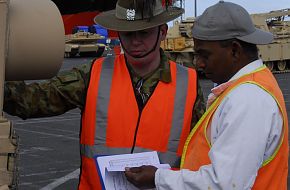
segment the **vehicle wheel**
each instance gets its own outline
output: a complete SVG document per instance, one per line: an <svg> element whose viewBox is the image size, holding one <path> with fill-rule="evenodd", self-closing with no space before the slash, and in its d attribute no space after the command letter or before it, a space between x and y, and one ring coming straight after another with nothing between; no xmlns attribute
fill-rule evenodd
<svg viewBox="0 0 290 190"><path fill-rule="evenodd" d="M74 52L70 52L69 55L69 57L74 57L78 54Z"/></svg>
<svg viewBox="0 0 290 190"><path fill-rule="evenodd" d="M271 60L270 62L266 62L265 64L271 72L272 71L274 70L274 64Z"/></svg>
<svg viewBox="0 0 290 190"><path fill-rule="evenodd" d="M283 71L286 70L286 61L279 61L277 65L279 71Z"/></svg>
<svg viewBox="0 0 290 190"><path fill-rule="evenodd" d="M96 53L92 51L93 52L81 52L79 53L80 57L94 57Z"/></svg>
<svg viewBox="0 0 290 190"><path fill-rule="evenodd" d="M69 58L70 56L69 52L65 52L64 54L64 58Z"/></svg>

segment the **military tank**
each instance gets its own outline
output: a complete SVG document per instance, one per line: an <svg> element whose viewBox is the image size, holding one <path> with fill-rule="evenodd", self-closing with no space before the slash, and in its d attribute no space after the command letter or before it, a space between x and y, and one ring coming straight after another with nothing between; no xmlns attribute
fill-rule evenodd
<svg viewBox="0 0 290 190"><path fill-rule="evenodd" d="M266 13L252 14L251 16L256 27L269 32L273 33L274 37L274 41L270 44L266 45L258 45L260 58L264 61L265 65L274 73L289 72L290 70L290 9L283 9ZM161 46L165 51L169 58L183 65L191 67L195 67L193 53L193 42L191 30L194 25L194 17L190 17L185 20L179 21L174 22L173 26L169 28L167 36L165 40L161 44Z"/></svg>
<svg viewBox="0 0 290 190"><path fill-rule="evenodd" d="M193 55L193 45L192 28L194 24L194 17L189 17L185 19L187 20L177 21L173 22L173 26L169 28L167 35L165 40L161 42L161 46L169 58L173 60L178 63L188 67L196 67L193 63L194 58Z"/></svg>
<svg viewBox="0 0 290 190"><path fill-rule="evenodd" d="M272 11L267 13L253 14L251 15L254 23L256 27L269 32L273 33L274 37L274 41L270 44L266 45L258 45L259 51L259 55L264 62L271 71L276 73L279 72L289 72L290 66L290 9L283 9L281 10Z"/></svg>
<svg viewBox="0 0 290 190"><path fill-rule="evenodd" d="M70 57L74 57L78 55L81 56L89 56L100 57L103 53L105 49L106 45L103 43L99 43L99 41L105 39L105 37L98 34L85 31L78 31L77 33L71 34L65 36L65 50L64 57L68 58Z"/></svg>

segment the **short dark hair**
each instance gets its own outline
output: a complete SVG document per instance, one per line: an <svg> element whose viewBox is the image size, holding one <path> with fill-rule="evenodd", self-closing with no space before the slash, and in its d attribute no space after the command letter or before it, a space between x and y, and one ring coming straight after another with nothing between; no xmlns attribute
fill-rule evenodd
<svg viewBox="0 0 290 190"><path fill-rule="evenodd" d="M255 60L259 58L258 53L258 48L256 44L253 44L249 43L236 39L230 39L226 40L223 40L219 41L220 46L223 47L227 47L232 44L233 41L237 41L242 47L244 51L250 60Z"/></svg>

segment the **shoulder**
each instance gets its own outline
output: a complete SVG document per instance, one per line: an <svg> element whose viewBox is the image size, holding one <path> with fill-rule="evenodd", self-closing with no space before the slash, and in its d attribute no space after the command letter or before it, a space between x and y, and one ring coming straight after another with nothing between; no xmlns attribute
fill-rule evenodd
<svg viewBox="0 0 290 190"><path fill-rule="evenodd" d="M68 70L64 70L58 73L59 74L55 77L62 83L69 83L77 81L84 80L86 81L89 77L93 63L96 61L94 60L91 61L86 63L85 63L74 66L72 69Z"/></svg>
<svg viewBox="0 0 290 190"><path fill-rule="evenodd" d="M237 136L241 135L247 137L255 135L260 137L264 139L268 139L270 133L275 129L280 130L282 126L280 121L282 120L281 114L278 106L276 102L272 96L264 90L258 86L254 84L250 84L246 83L239 86L233 90L224 98L219 106L213 116L212 123L212 131L221 134L225 131L230 131L230 134L236 134Z"/></svg>
<svg viewBox="0 0 290 190"><path fill-rule="evenodd" d="M247 83L245 84L240 85L231 91L225 98L220 105L220 109L225 108L238 110L242 109L246 109L248 112L252 112L255 113L256 111L267 112L271 114L278 112L279 110L278 106L274 98L266 91L260 87L254 84Z"/></svg>
<svg viewBox="0 0 290 190"><path fill-rule="evenodd" d="M247 84L242 84L230 92L227 97L235 100L239 102L243 102L246 104L253 103L255 104L264 103L268 105L272 105L277 103L276 102L275 100L268 92L257 85L256 84L246 83Z"/></svg>

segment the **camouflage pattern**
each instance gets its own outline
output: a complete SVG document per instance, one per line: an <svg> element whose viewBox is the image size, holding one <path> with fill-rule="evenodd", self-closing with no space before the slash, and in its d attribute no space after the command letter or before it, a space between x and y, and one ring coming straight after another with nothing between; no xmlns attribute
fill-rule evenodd
<svg viewBox="0 0 290 190"><path fill-rule="evenodd" d="M6 82L5 87L4 111L12 115L15 115L24 119L29 118L53 116L62 114L72 109L77 108L81 110L84 108L87 88L89 83L90 75L90 71L92 63L81 65L69 71L60 72L57 76L51 79L37 83L36 82L28 84L22 81L18 82ZM146 94L146 101L152 93L159 80L165 82L171 82L171 77L169 65L165 63L169 61L161 49L161 63L158 69L144 77L144 83L141 89L141 93ZM194 109L193 110L192 123L192 127L195 125L204 112L205 106L203 94L199 84L198 87L198 94ZM134 87L140 78L136 75L130 66L128 66L132 79L133 85Z"/></svg>
<svg viewBox="0 0 290 190"><path fill-rule="evenodd" d="M205 103L202 89L198 81L197 82L197 88L198 86L197 92L197 96L193 110L192 115L191 125L191 129L193 128L205 112Z"/></svg>
<svg viewBox="0 0 290 190"><path fill-rule="evenodd" d="M61 72L55 77L49 80L44 81L37 83L36 82L28 84L22 81L16 82L5 82L4 111L12 115L18 116L24 119L28 118L41 117L53 116L62 114L72 109L76 108L83 109L85 104L86 91L89 81L90 75L91 63L85 64L68 71Z"/></svg>

